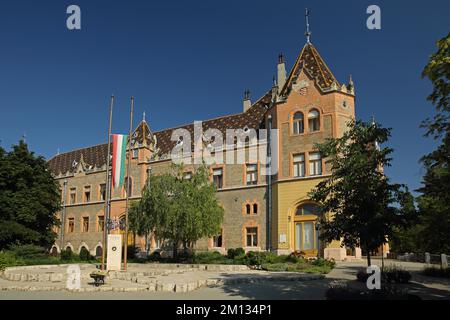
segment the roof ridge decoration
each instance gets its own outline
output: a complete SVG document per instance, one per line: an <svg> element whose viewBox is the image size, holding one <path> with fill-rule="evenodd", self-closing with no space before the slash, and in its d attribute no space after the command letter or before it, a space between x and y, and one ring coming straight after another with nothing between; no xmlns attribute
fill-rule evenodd
<svg viewBox="0 0 450 320"><path fill-rule="evenodd" d="M322 92L330 91L334 86L334 82L338 88L341 86L312 43L307 42L302 49L290 73L284 86L281 91L281 95L286 96L292 87L292 84L295 83L302 70L312 79Z"/></svg>

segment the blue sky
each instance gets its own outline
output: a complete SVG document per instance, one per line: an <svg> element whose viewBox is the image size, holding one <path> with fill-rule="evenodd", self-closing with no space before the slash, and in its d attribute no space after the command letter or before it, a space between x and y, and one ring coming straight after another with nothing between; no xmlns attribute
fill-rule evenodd
<svg viewBox="0 0 450 320"><path fill-rule="evenodd" d="M449 31L450 2L442 0L416 1L375 1L355 0L333 1L262 1L234 0L220 1L194 0L190 1L86 0L44 0L40 1L8 0L0 3L0 138L2 147L8 148L25 134L31 149L48 158L57 153L106 142L107 134L109 96L115 94L114 132L128 132L129 96L136 96L136 123L145 109L151 128L156 130L227 114L241 112L243 91L248 88L255 100L271 86L272 77L275 73L278 53L284 52L289 70L304 43L304 7L310 7L311 14L312 41L339 81L345 82L352 73L356 88L356 117L368 120L373 116L385 126L394 128L389 145L395 149L393 166L387 169L388 175L396 182L407 183L413 190L419 186L423 170L418 162L421 156L434 148L435 142L423 137L420 121L433 114L433 108L425 99L432 89L428 80L421 80L421 72L430 54L436 50L435 42ZM71 4L79 4L82 14L82 30L70 32L66 27L66 8ZM366 25L366 7L375 3L381 7L381 30L367 30Z"/></svg>

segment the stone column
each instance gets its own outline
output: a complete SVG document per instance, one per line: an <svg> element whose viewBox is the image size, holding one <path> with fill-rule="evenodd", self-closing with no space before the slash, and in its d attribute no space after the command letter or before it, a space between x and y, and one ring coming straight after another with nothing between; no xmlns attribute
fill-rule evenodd
<svg viewBox="0 0 450 320"><path fill-rule="evenodd" d="M447 256L444 252L444 254L441 254L441 267L444 268L448 268L448 265Z"/></svg>
<svg viewBox="0 0 450 320"><path fill-rule="evenodd" d="M430 253L426 252L425 253L425 263L428 265L430 265L431 261Z"/></svg>

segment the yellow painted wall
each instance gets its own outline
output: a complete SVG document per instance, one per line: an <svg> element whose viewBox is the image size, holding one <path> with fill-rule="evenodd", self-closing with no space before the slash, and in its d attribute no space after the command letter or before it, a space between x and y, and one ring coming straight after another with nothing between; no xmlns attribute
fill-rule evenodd
<svg viewBox="0 0 450 320"><path fill-rule="evenodd" d="M295 211L299 204L309 201L308 193L324 178L319 177L317 178L307 178L276 182L273 187L273 208L272 247L276 250L294 250L295 246L295 242L294 229ZM337 248L341 245L339 241L334 241L326 246L329 247ZM282 243L280 241L280 237L282 234L286 234L286 242ZM289 222L289 216L292 217Z"/></svg>

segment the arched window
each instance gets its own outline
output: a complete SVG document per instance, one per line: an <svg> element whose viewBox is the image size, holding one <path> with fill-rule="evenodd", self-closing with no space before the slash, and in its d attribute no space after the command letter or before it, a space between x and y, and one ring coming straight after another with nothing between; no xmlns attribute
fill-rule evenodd
<svg viewBox="0 0 450 320"><path fill-rule="evenodd" d="M308 114L308 122L309 132L313 132L321 130L320 129L320 114L318 110L316 109L312 109Z"/></svg>
<svg viewBox="0 0 450 320"><path fill-rule="evenodd" d="M132 188L133 190L132 182L132 178L130 177L125 177L124 181L125 195L126 196L128 195L130 198L132 195Z"/></svg>
<svg viewBox="0 0 450 320"><path fill-rule="evenodd" d="M249 214L247 215L251 214L251 205L250 204L246 204L246 214Z"/></svg>
<svg viewBox="0 0 450 320"><path fill-rule="evenodd" d="M308 203L298 206L295 214L298 216L301 215L318 215L319 213L319 207L316 205L311 203Z"/></svg>
<svg viewBox="0 0 450 320"><path fill-rule="evenodd" d="M102 248L101 246L97 246L96 251L95 253L96 257L101 257L102 255Z"/></svg>
<svg viewBox="0 0 450 320"><path fill-rule="evenodd" d="M258 204L254 203L256 204L253 204L253 214L258 214Z"/></svg>
<svg viewBox="0 0 450 320"><path fill-rule="evenodd" d="M296 112L293 117L293 134L300 134L304 132L304 117L302 112Z"/></svg>

